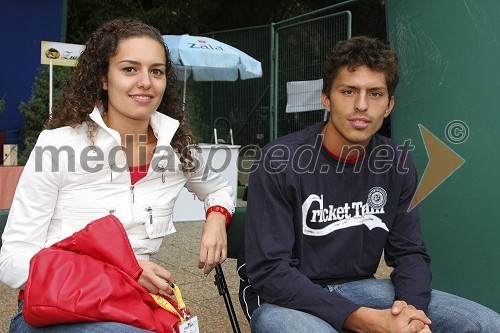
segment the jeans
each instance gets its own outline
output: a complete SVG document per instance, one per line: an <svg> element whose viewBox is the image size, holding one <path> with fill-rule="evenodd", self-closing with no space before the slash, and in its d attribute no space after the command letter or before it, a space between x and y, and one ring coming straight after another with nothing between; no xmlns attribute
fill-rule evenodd
<svg viewBox="0 0 500 333"><path fill-rule="evenodd" d="M26 323L22 314L23 301L19 302L18 312L11 321L9 333L14 333L136 333L151 332L146 330L120 323L114 322L87 322L55 325L39 328L33 328Z"/></svg>
<svg viewBox="0 0 500 333"><path fill-rule="evenodd" d="M433 333L467 333L480 332L487 333L500 332L500 315L494 311L472 301L450 294L436 290L432 290L427 315L432 321L431 329ZM319 317L303 312L278 306L273 304L264 303L253 312L250 324L252 333L268 333L272 332L281 333L339 333L333 327ZM391 307L395 297L394 288L391 281L387 279L367 279L336 285L331 285L324 287L331 292L337 292L353 302L362 306L378 309L387 309Z"/></svg>

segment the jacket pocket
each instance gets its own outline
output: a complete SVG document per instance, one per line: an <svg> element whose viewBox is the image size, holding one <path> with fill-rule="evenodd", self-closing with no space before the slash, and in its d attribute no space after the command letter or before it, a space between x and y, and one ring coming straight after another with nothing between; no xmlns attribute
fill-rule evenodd
<svg viewBox="0 0 500 333"><path fill-rule="evenodd" d="M78 207L71 207L67 206L63 208L62 215L61 234L61 238L65 238L82 229L86 226L91 222L95 220L114 213L116 209L112 208L107 208L101 207L97 208L93 207L92 208Z"/></svg>
<svg viewBox="0 0 500 333"><path fill-rule="evenodd" d="M173 207L168 208L161 206L146 206L145 209L147 213L147 217L145 222L147 235L151 239L162 237L175 232L175 228L173 224Z"/></svg>
<svg viewBox="0 0 500 333"><path fill-rule="evenodd" d="M68 173L67 177L69 177L71 181L80 184L108 184L113 182L113 178L116 178L120 171L121 170L123 173L123 169L118 169L117 170L116 166L114 171L109 165L103 164L102 163L94 167L94 165L86 166L78 165L74 171Z"/></svg>

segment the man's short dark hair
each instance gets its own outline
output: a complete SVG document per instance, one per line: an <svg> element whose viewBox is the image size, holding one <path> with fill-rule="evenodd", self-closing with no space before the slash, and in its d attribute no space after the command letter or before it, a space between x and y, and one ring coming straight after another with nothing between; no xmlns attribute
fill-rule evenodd
<svg viewBox="0 0 500 333"><path fill-rule="evenodd" d="M385 74L389 97L392 97L399 80L399 68L396 54L384 43L378 39L365 36L358 36L348 40L338 42L329 53L326 58L323 77L323 93L329 95L333 82L341 68L346 66L349 71L354 71L357 67L365 65L371 69Z"/></svg>

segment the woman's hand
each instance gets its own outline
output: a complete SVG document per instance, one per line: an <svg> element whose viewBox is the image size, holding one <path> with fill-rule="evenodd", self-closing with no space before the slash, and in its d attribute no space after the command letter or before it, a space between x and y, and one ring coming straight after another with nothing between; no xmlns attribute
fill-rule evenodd
<svg viewBox="0 0 500 333"><path fill-rule="evenodd" d="M168 282L175 283L171 273L164 268L150 261L146 260L137 260L143 271L141 275L138 280L138 283L144 287L149 292L154 294L165 293L171 295L174 293Z"/></svg>
<svg viewBox="0 0 500 333"><path fill-rule="evenodd" d="M214 267L223 262L227 259L227 237L225 224L226 218L224 214L214 211L208 215L203 229L201 238L199 258L198 268L203 269L205 277Z"/></svg>

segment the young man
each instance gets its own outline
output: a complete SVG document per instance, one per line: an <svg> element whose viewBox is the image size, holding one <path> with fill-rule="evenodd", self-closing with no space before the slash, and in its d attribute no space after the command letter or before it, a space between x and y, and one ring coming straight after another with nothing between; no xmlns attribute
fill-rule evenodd
<svg viewBox="0 0 500 333"><path fill-rule="evenodd" d="M321 98L329 116L328 120L276 140L263 149L254 166L249 185L244 254L239 260L238 269L241 278L240 295L241 304L251 323L252 332L305 332L312 333L349 331L364 332L500 332L500 316L492 310L462 298L431 289L430 259L422 239L417 209L407 210L417 186L417 176L409 152L376 133L394 106L394 91L398 83L399 73L396 55L383 42L367 37L357 37L337 44L326 60ZM373 279L383 251L386 263L394 268L390 279Z"/></svg>

